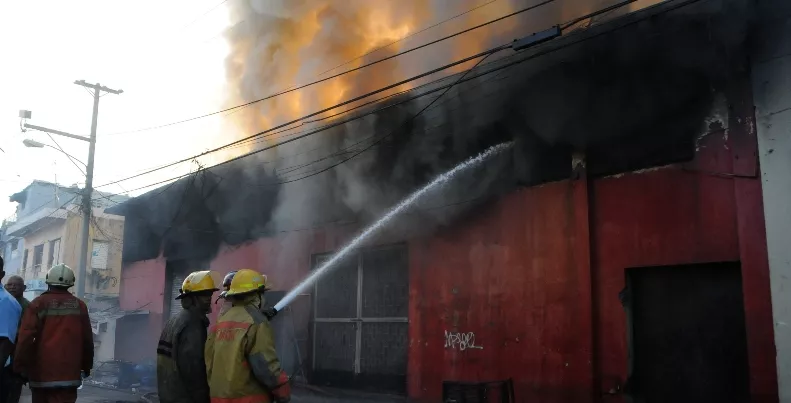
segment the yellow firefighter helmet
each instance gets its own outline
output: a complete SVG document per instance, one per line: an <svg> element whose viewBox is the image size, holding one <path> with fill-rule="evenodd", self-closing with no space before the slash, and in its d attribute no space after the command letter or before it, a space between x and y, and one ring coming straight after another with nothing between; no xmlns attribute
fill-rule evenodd
<svg viewBox="0 0 791 403"><path fill-rule="evenodd" d="M205 293L218 291L215 285L215 282L212 275L214 272L208 271L198 271L189 274L185 279L180 290L180 295L175 298L180 299L191 294L200 293Z"/></svg>
<svg viewBox="0 0 791 403"><path fill-rule="evenodd" d="M241 269L235 273L230 285L230 289L226 292L226 296L231 297L243 295L259 291L265 291L270 289L270 285L267 280L267 276L250 269Z"/></svg>

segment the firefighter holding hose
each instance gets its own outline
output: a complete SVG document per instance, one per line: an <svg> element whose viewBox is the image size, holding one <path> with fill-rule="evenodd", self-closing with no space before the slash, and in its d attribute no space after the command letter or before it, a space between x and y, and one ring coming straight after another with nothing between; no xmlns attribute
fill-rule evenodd
<svg viewBox="0 0 791 403"><path fill-rule="evenodd" d="M226 312L232 307L232 300L225 297L230 289L231 283L237 271L231 271L224 277L222 285L223 290L220 294L215 301L216 305L220 299L223 299L223 304L220 309L218 317L223 315ZM278 311L273 307L269 308L266 308L262 310L264 314L270 321L277 315Z"/></svg>
<svg viewBox="0 0 791 403"><path fill-rule="evenodd" d="M266 276L250 269L243 269L236 272L224 297L231 301L232 307L221 316L209 334L205 350L207 374L213 403L286 403L290 401L290 389L289 378L281 366L276 353L273 332L267 316L264 312L264 292L269 289Z"/></svg>

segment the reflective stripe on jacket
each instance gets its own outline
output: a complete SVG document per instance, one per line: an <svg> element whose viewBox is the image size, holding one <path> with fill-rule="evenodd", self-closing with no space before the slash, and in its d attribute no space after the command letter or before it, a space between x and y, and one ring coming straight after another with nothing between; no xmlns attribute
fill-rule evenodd
<svg viewBox="0 0 791 403"><path fill-rule="evenodd" d="M290 388L287 375L282 369L276 354L272 328L265 316L252 305L235 305L222 315L210 331L206 345L206 363L212 403L270 403L274 395L286 400L290 397Z"/></svg>
<svg viewBox="0 0 791 403"><path fill-rule="evenodd" d="M204 349L207 336L207 327L209 322L205 315L199 311L184 309L166 323L161 335L157 349L157 376L159 400L164 403L209 403L209 391L206 376Z"/></svg>
<svg viewBox="0 0 791 403"><path fill-rule="evenodd" d="M25 311L20 328L13 363L15 372L29 375L30 387L47 388L78 387L82 384L81 371L91 371L93 363L93 335L87 308L84 302L72 295L65 289L52 288L31 302Z"/></svg>

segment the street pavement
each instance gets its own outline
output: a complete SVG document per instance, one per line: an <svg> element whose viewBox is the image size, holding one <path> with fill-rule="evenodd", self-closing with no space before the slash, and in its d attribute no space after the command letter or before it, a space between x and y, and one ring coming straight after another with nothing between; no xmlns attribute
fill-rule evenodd
<svg viewBox="0 0 791 403"><path fill-rule="evenodd" d="M308 387L296 386L292 391L292 403L350 403L355 402L364 403L404 403L408 401L402 397L395 396L372 394L360 392L327 388ZM141 395L127 391L102 388L85 385L78 393L77 403L110 403L133 402L145 402ZM30 390L25 386L19 403L32 403ZM157 399L149 399L153 403L158 403Z"/></svg>
<svg viewBox="0 0 791 403"><path fill-rule="evenodd" d="M95 387L85 385L82 389L78 391L77 403L105 403L128 402L140 402L140 396L134 394L130 392L121 391ZM20 403L32 403L32 398L30 390L24 386L20 400Z"/></svg>

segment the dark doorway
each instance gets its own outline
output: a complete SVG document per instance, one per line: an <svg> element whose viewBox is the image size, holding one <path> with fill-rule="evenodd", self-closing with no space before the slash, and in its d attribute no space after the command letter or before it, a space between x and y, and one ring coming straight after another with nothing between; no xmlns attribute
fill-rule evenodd
<svg viewBox="0 0 791 403"><path fill-rule="evenodd" d="M637 402L749 402L749 377L740 263L732 262L681 266L629 269L627 273L629 315L631 320L631 346L633 358L629 392L635 396Z"/></svg>

